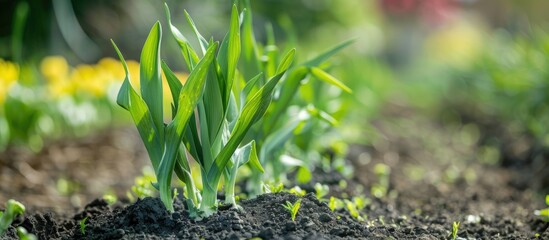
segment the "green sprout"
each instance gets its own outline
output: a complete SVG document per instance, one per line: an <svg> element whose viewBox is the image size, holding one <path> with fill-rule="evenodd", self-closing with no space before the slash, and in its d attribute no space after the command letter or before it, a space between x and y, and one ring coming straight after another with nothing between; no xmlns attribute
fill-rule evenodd
<svg viewBox="0 0 549 240"><path fill-rule="evenodd" d="M358 220L359 221L364 221L365 219L361 216L358 208L356 204L353 202L345 199L344 202L345 202L345 206L349 212L351 216Z"/></svg>
<svg viewBox="0 0 549 240"><path fill-rule="evenodd" d="M290 212L292 221L296 221L295 220L296 217L301 204L301 200L303 200L300 198L293 204L288 201L286 201L286 204L282 204L282 206Z"/></svg>
<svg viewBox="0 0 549 240"><path fill-rule="evenodd" d="M237 170L246 163L257 172L264 172L257 156L256 144L255 140L245 141L246 136L253 125L261 119L269 107L275 88L292 64L295 53L294 49L289 50L281 59L271 76L255 71L252 78L246 78L243 72L249 72L248 69L237 70L241 52L240 15L245 19L249 12L245 10L240 13L235 5L233 5L229 30L222 42L207 41L199 32L189 14L185 12L188 23L199 43L200 47L196 52L188 41L172 23L167 4L165 8L171 34L178 44L191 74L183 85L164 61L160 61L160 42L162 31L159 21L153 26L142 50L140 78L140 95L131 85L127 64L117 46L113 43L126 72L126 77L119 91L117 102L120 106L129 111L146 148L158 182L153 184L160 192L160 197L167 210L173 212L173 198L171 188L171 180L174 172L185 185L188 206L192 217L197 218L207 217L217 211L217 193L221 178L224 177L225 203L237 206L234 192ZM162 97L162 71L166 77L170 92L173 100L171 120L164 124ZM199 166L202 189L198 189L194 182L190 159L194 159Z"/></svg>
<svg viewBox="0 0 549 240"><path fill-rule="evenodd" d="M87 219L88 221L88 216L86 217L80 221L79 222L80 230L83 236L84 234L85 236L85 231L87 224L86 226Z"/></svg>
<svg viewBox="0 0 549 240"><path fill-rule="evenodd" d="M460 226L460 222L459 221L457 222L453 222L452 227L452 231L450 236L452 240L456 240L457 238L458 231Z"/></svg>
<svg viewBox="0 0 549 240"><path fill-rule="evenodd" d="M336 209L340 209L344 207L344 204L342 200L337 198L333 196L331 196L329 200L328 205L329 208L333 213Z"/></svg>
<svg viewBox="0 0 549 240"><path fill-rule="evenodd" d="M37 240L37 237L33 234L28 232L25 228L21 227L17 227L17 234L20 240Z"/></svg>
<svg viewBox="0 0 549 240"><path fill-rule="evenodd" d="M319 200L326 196L329 192L329 186L324 184L316 183L314 187L316 196Z"/></svg>
<svg viewBox="0 0 549 240"><path fill-rule="evenodd" d="M15 218L19 215L23 215L25 210L25 208L23 204L19 202L12 199L9 199L7 203L5 212L0 211L0 236L4 234Z"/></svg>
<svg viewBox="0 0 549 240"><path fill-rule="evenodd" d="M263 192L268 193L278 193L284 190L284 186L283 183L280 183L276 184L264 184L263 189L264 189Z"/></svg>
<svg viewBox="0 0 549 240"><path fill-rule="evenodd" d="M548 208L543 209L541 210L537 210L535 211L535 215L540 216L544 222L549 222L549 194L545 196L545 202L548 207Z"/></svg>

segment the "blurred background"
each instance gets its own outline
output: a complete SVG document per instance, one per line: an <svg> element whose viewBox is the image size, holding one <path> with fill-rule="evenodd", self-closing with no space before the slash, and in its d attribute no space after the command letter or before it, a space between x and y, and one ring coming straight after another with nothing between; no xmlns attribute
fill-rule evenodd
<svg viewBox="0 0 549 240"><path fill-rule="evenodd" d="M432 183L462 178L472 183L483 174L473 166L482 165L512 168L519 172L510 183L518 189L533 189L542 193L549 190L549 126L549 1L526 0L252 0L255 34L262 41L267 41L266 27L270 23L279 46L296 46L300 62L345 40L354 39L354 43L331 59L331 73L351 88L354 94L334 93L337 98L326 100L324 109L342 122L330 142L318 144L337 150L340 142L352 146L342 151L359 161L357 170L376 162L403 169L402 174L417 181ZM119 192L129 188L148 161L127 114L117 106L114 100L124 74L110 41L114 40L130 62L131 71L137 71L141 48L152 24L160 19L167 34L163 1L95 0L0 0L0 162L0 203L12 198L27 198L31 206L52 207L51 202L66 202L75 207L106 192ZM166 0L171 9L173 22L187 35L191 31L185 23L183 8L189 12L203 35L222 39L227 29L231 6L225 1L203 0ZM183 76L187 70L174 40L165 36L162 42L162 57ZM430 172L433 160L439 167ZM40 203L31 199L42 196Z"/></svg>

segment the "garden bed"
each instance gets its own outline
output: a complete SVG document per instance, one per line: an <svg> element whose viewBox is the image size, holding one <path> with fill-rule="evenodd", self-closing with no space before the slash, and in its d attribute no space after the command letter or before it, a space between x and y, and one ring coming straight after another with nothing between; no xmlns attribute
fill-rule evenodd
<svg viewBox="0 0 549 240"><path fill-rule="evenodd" d="M365 221L358 221L345 210L330 211L326 202L319 202L312 193L305 196L295 222L291 221L289 212L281 205L287 201L294 202L298 197L288 193L266 194L254 199L240 201L244 211L239 211L226 207L211 217L198 221L190 220L180 200L176 201L174 214L168 214L158 198L147 198L133 203L109 205L101 200L95 200L82 210L75 213L53 214L43 207L40 212L31 210L24 219L19 219L14 225L23 226L43 239L57 238L62 239L167 239L171 238L196 239L246 239L259 236L263 239L344 238L350 239L361 238L384 239L388 237L396 238L444 239L449 237L454 222L462 222L457 235L462 238L477 239L534 239L536 232L542 238L549 238L549 224L541 221L533 212L544 207L535 189L517 188L516 179L530 179L523 176L524 172L516 168L482 164L475 160L477 145L464 145L437 140L442 136L454 136L452 130L421 118L398 118L375 125L384 135L384 140L370 146L351 146L349 159L355 170L353 178L346 179L337 173L327 173L317 170L311 183L301 187L308 190L317 181L330 185L330 195L349 198L362 194L372 200L361 212ZM373 171L375 163L384 163L391 168L388 194L381 198L371 196L370 189L378 180ZM85 229L86 234L82 235L79 222L85 217L89 217ZM440 155L429 155L438 149L448 150ZM455 169L458 173L452 178L450 169ZM23 200L28 192L23 191L20 196ZM110 180L124 180L117 175ZM418 131L403 131L404 127ZM338 183L345 179L346 187ZM12 227L8 236L13 236L14 231ZM455 154L461 155L460 159L454 158ZM448 161L440 158L447 155ZM32 209L36 206L26 203Z"/></svg>

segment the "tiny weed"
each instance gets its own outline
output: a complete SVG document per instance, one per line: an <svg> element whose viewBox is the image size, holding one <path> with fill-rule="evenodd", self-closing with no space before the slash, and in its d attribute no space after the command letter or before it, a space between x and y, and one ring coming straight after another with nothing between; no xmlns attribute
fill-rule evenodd
<svg viewBox="0 0 549 240"><path fill-rule="evenodd" d="M85 235L86 223L88 219L88 217L86 217L79 222L80 228L80 232L81 230L82 235Z"/></svg>
<svg viewBox="0 0 549 240"><path fill-rule="evenodd" d="M286 201L286 204L282 204L282 206L290 212L292 221L295 221L296 216L301 204L301 200L303 199L299 199L293 204L288 201Z"/></svg>
<svg viewBox="0 0 549 240"><path fill-rule="evenodd" d="M314 187L316 195L316 197L320 200L322 200L329 192L329 187L328 185L324 185L319 183L316 183Z"/></svg>
<svg viewBox="0 0 549 240"><path fill-rule="evenodd" d="M19 202L12 199L9 199L7 203L6 210L3 212L0 211L0 237L6 231L13 221L18 215L22 215L24 213L25 209L24 205Z"/></svg>
<svg viewBox="0 0 549 240"><path fill-rule="evenodd" d="M456 240L460 225L460 224L459 220L458 222L453 222L452 227L452 231L450 236L452 240Z"/></svg>

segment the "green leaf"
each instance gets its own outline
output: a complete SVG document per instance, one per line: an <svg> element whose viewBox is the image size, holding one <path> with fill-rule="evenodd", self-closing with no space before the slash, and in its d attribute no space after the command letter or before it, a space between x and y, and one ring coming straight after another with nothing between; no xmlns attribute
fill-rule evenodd
<svg viewBox="0 0 549 240"><path fill-rule="evenodd" d="M214 59L218 45L217 41L209 47L205 55L200 61L190 74L180 93L179 100L179 104L176 116L166 127L166 144L160 165L158 176L161 200L169 211L173 212L172 200L170 187L172 173L175 167L176 157L183 134L189 120L193 114L195 108L203 92L209 67Z"/></svg>
<svg viewBox="0 0 549 240"><path fill-rule="evenodd" d="M258 48L254 34L253 29L252 18L252 14L250 5L249 0L244 1L245 8L242 14L243 15L242 34L242 54L243 54L241 63L242 65L242 73L245 79L250 79L262 70L260 70L260 63L259 59Z"/></svg>
<svg viewBox="0 0 549 240"><path fill-rule="evenodd" d="M279 74L288 70L288 69L291 65L294 59L295 55L295 48L288 51L288 52L283 59L276 70L277 74Z"/></svg>
<svg viewBox="0 0 549 240"><path fill-rule="evenodd" d="M184 12L184 13L188 23L192 29L196 36L198 40L203 54L205 54L208 45L208 41L201 35L196 26L194 22L191 17L185 9Z"/></svg>
<svg viewBox="0 0 549 240"><path fill-rule="evenodd" d="M224 168L232 155L247 133L251 126L261 118L266 111L271 101L274 88L284 73L284 71L269 80L245 105L236 123L230 138L227 143L216 158L208 173L208 179L209 183L216 183L218 182Z"/></svg>
<svg viewBox="0 0 549 240"><path fill-rule="evenodd" d="M307 67L315 67L319 65L323 62L327 60L327 59L343 49L348 46L355 41L352 39L339 44L314 58L300 65Z"/></svg>
<svg viewBox="0 0 549 240"><path fill-rule="evenodd" d="M151 114L145 102L129 84L127 89L126 89L129 93L130 98L129 103L129 111L137 127L138 131L148 153L152 163L154 169L158 174L158 169L162 155L162 151L163 147L159 138L159 132L155 125ZM162 130L164 129L162 126Z"/></svg>
<svg viewBox="0 0 549 240"><path fill-rule="evenodd" d="M132 87L130 83L130 76L126 61L115 43L111 40L112 43L123 65L126 75L118 94L117 101L118 104L129 111L136 126L151 160L152 165L156 172L158 168L162 154L162 146L159 138L157 134L158 130L155 125L147 105Z"/></svg>
<svg viewBox="0 0 549 240"><path fill-rule="evenodd" d="M264 170L259 161L257 154L256 146L255 141L252 140L251 142L242 147L237 149L232 157L236 159L235 162L237 163L236 167L238 168L247 163L249 163L252 168L259 172L263 173L265 171Z"/></svg>
<svg viewBox="0 0 549 240"><path fill-rule="evenodd" d="M181 82L173 72L167 65L163 60L162 63L162 69L166 77L172 96L173 102L175 109L176 111L178 107L179 94L183 86Z"/></svg>
<svg viewBox="0 0 549 240"><path fill-rule="evenodd" d="M162 82L160 66L160 41L162 33L160 23L156 22L152 28L142 49L140 63L140 80L141 94L151 113L156 129L162 129L164 124L163 119L163 113ZM161 140L163 139L163 132L157 132Z"/></svg>
<svg viewBox="0 0 549 240"><path fill-rule="evenodd" d="M310 171L305 167L299 167L297 173L296 177L296 181L301 184L306 183L307 183L312 179L312 175Z"/></svg>
<svg viewBox="0 0 549 240"><path fill-rule="evenodd" d="M225 86L224 99L224 103L227 103L228 101L234 80L238 62L239 60L241 50L240 29L239 21L238 12L236 5L233 5L231 17L230 31L229 34L228 50L227 59L228 67L226 75L227 79L226 78L227 85Z"/></svg>
<svg viewBox="0 0 549 240"><path fill-rule="evenodd" d="M119 58L122 63L125 73L125 78L117 96L117 104L118 104L122 107L127 110L129 110L129 97L127 88L130 87L130 75L127 64L124 58L119 49L116 45L112 39L111 38L111 42L117 53Z"/></svg>
<svg viewBox="0 0 549 240"><path fill-rule="evenodd" d="M199 60L199 58L196 53L192 48L189 42L188 41L179 30L179 29L172 24L169 9L167 5L167 3L165 3L165 11L167 18L168 23L170 27L170 31L172 35L178 44L181 50L189 71L191 71Z"/></svg>
<svg viewBox="0 0 549 240"><path fill-rule="evenodd" d="M320 80L335 86L348 93L352 93L352 90L344 84L334 77L321 69L316 67L312 67L311 70L312 75Z"/></svg>

